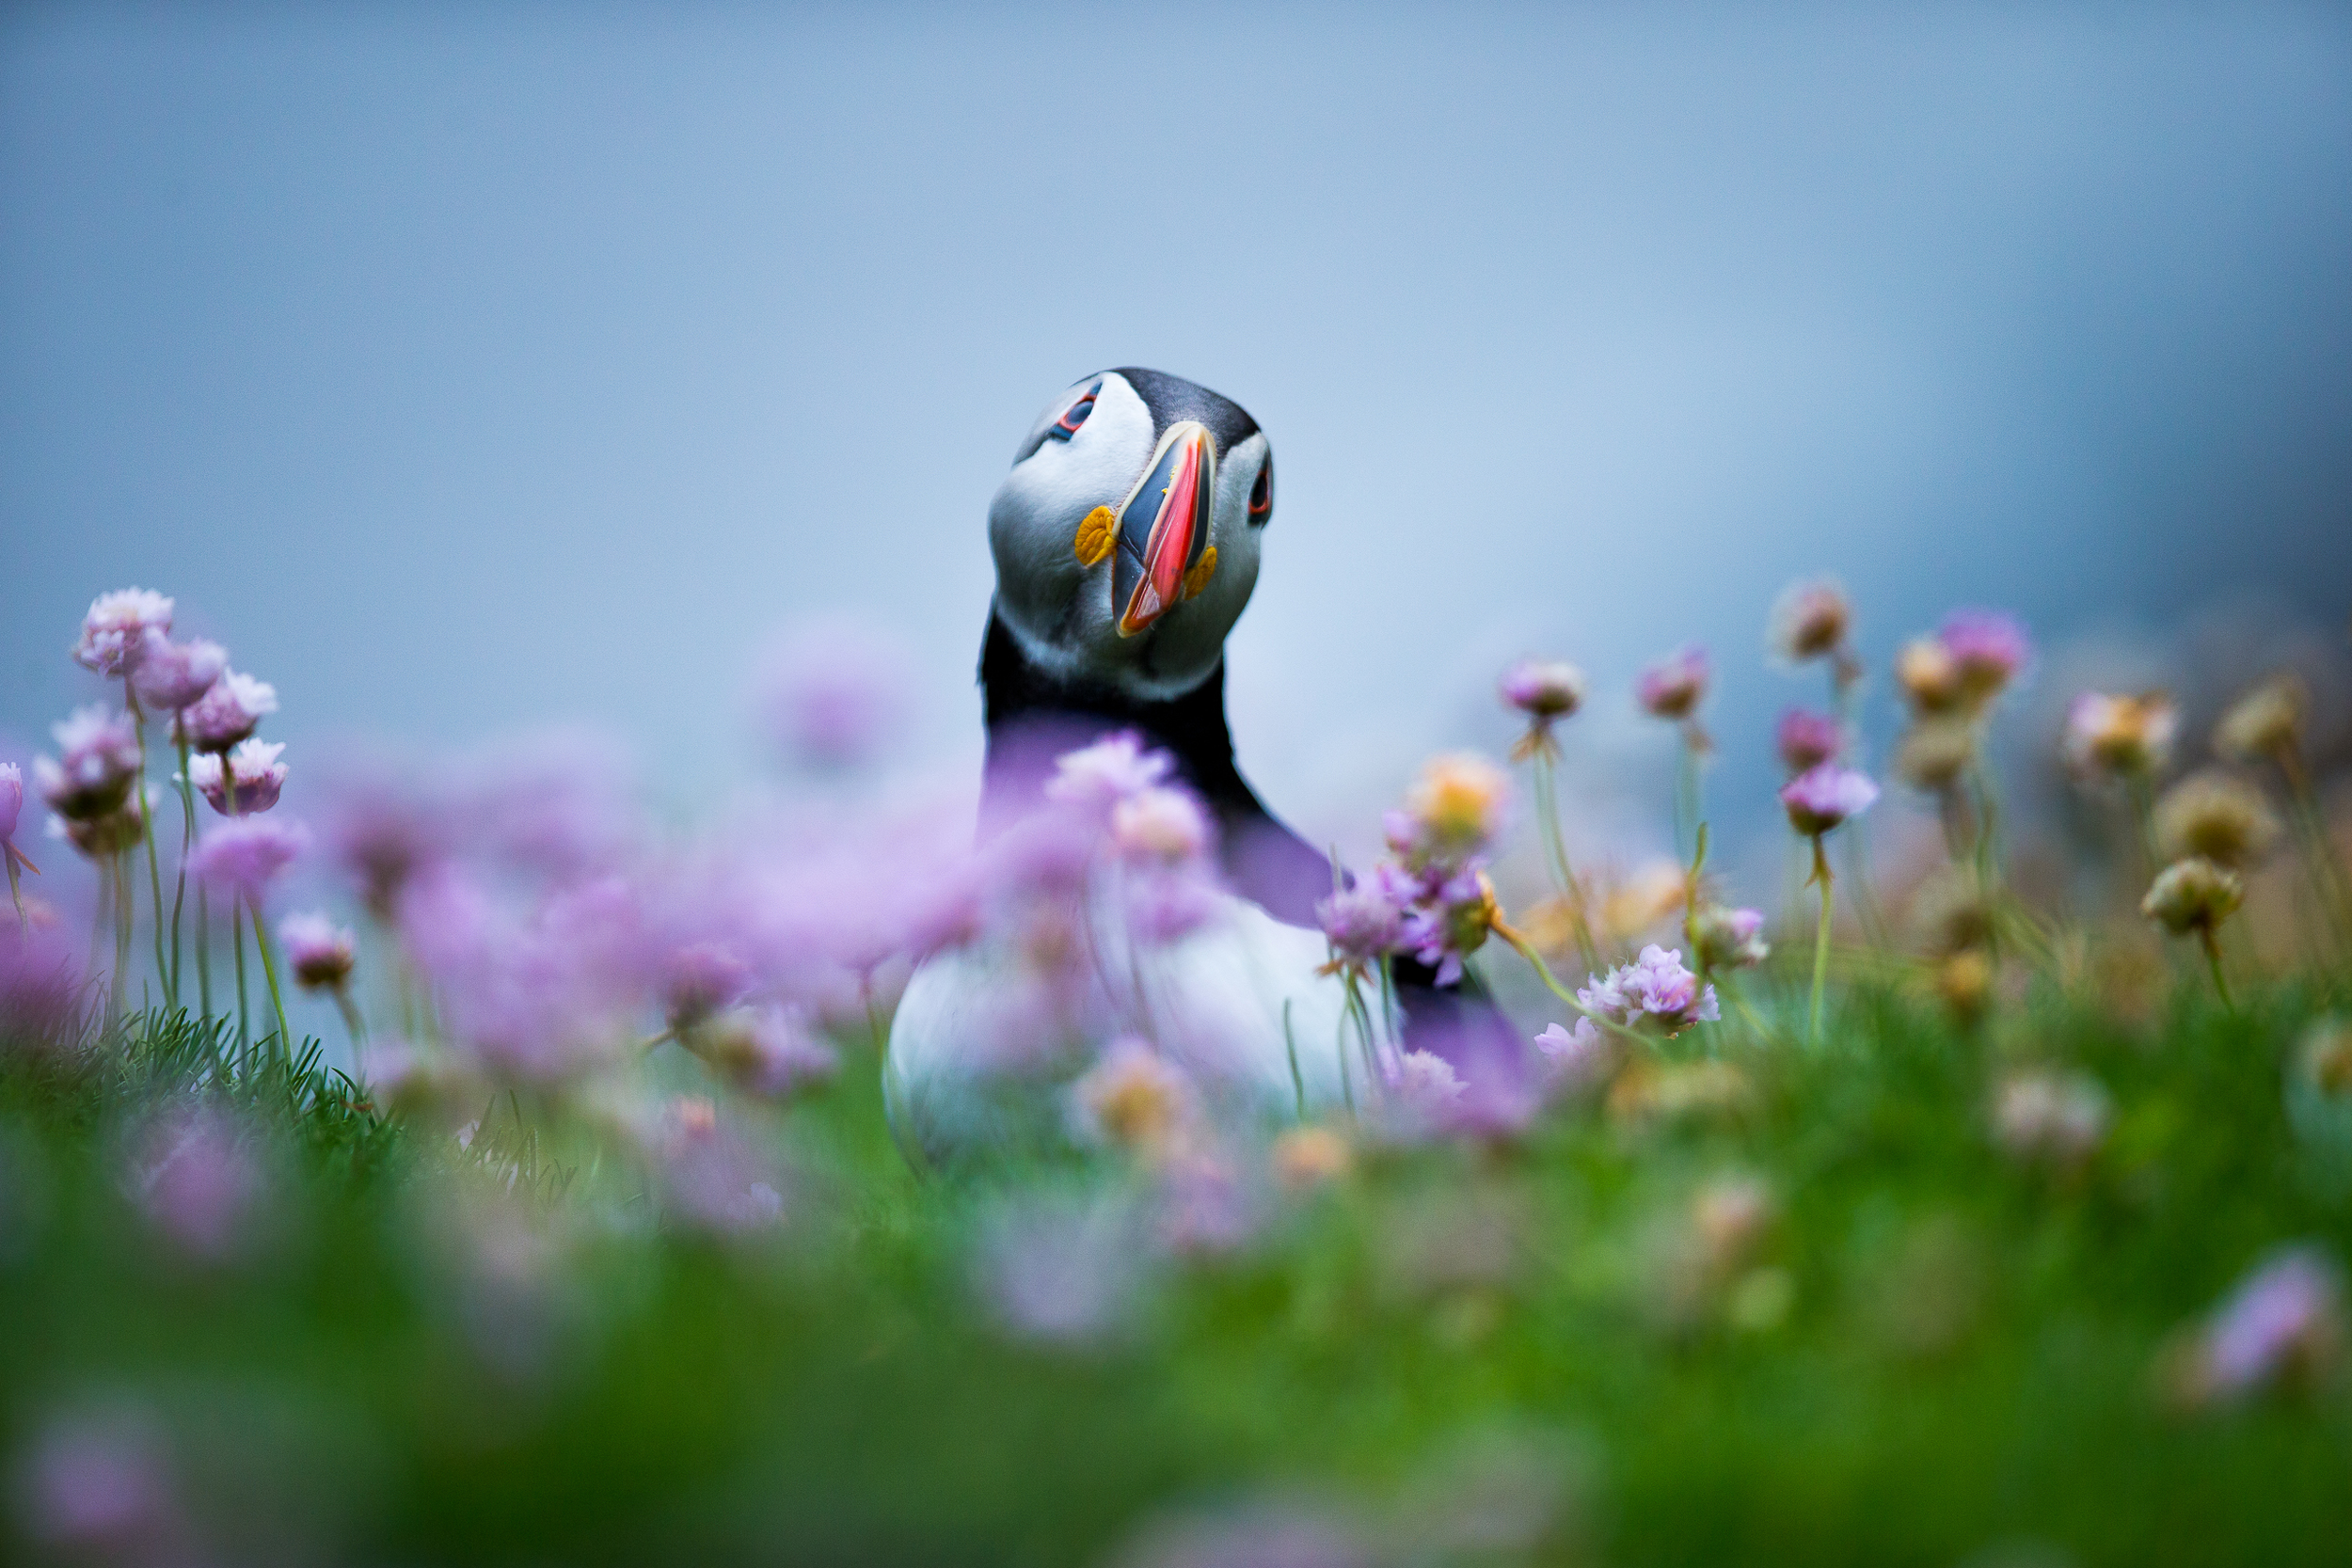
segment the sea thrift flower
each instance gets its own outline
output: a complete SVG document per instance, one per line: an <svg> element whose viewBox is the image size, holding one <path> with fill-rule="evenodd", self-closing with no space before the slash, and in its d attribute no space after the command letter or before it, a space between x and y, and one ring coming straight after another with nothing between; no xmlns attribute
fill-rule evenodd
<svg viewBox="0 0 2352 1568"><path fill-rule="evenodd" d="M773 1005L753 1009L739 1008L717 1015L683 1037L688 1046L739 1090L762 1099L778 1100L810 1085L830 1081L838 1070L838 1055L832 1046L812 1035L797 1014Z"/></svg>
<svg viewBox="0 0 2352 1568"><path fill-rule="evenodd" d="M34 1540L77 1561L137 1564L198 1560L185 1543L186 1527L177 1499L167 1437L152 1416L136 1406L78 1412L52 1421L40 1433L19 1473L16 1493L20 1525Z"/></svg>
<svg viewBox="0 0 2352 1568"><path fill-rule="evenodd" d="M286 916L278 928L294 978L307 990L340 989L348 979L355 966L355 940L350 928L337 927L321 911Z"/></svg>
<svg viewBox="0 0 2352 1568"><path fill-rule="evenodd" d="M1712 904L1702 906L1692 920L1692 934L1701 969L1749 967L1759 963L1770 955L1770 946L1761 934L1766 920L1760 910L1729 908Z"/></svg>
<svg viewBox="0 0 2352 1568"><path fill-rule="evenodd" d="M1528 717L1530 728L1513 748L1514 760L1524 760L1539 752L1553 754L1552 726L1560 720L1573 714L1582 703L1586 681L1581 670L1565 662L1524 660L1506 670L1498 688L1504 703Z"/></svg>
<svg viewBox="0 0 2352 1568"><path fill-rule="evenodd" d="M19 866L38 871L15 845L14 838L20 821L24 792L23 769L15 763L0 763L0 856L12 880Z"/></svg>
<svg viewBox="0 0 2352 1568"><path fill-rule="evenodd" d="M695 1097L680 1097L670 1105L659 1150L658 1174L665 1217L674 1224L723 1238L776 1227L784 1219L784 1205L775 1170L735 1129L721 1123L710 1101Z"/></svg>
<svg viewBox="0 0 2352 1568"><path fill-rule="evenodd" d="M2248 762L2291 754L2300 742L2310 697L2302 680L2292 672L2282 672L2265 679L2233 703L2217 725L2213 738L2215 749L2227 757Z"/></svg>
<svg viewBox="0 0 2352 1568"><path fill-rule="evenodd" d="M2235 874L2202 857L2190 857L2169 865L2156 879L2140 903L2141 913L2174 935L2209 934L2243 903L2243 884Z"/></svg>
<svg viewBox="0 0 2352 1568"><path fill-rule="evenodd" d="M1958 716L1931 715L1917 718L1897 743L1894 769L1914 787L1932 794L1950 789L1977 757L1978 736L1976 726Z"/></svg>
<svg viewBox="0 0 2352 1568"><path fill-rule="evenodd" d="M1058 757L1056 774L1044 786L1048 800L1107 812L1119 801L1159 784L1172 770L1173 759L1164 751L1145 749L1139 735L1122 731Z"/></svg>
<svg viewBox="0 0 2352 1568"><path fill-rule="evenodd" d="M2259 789L2227 774L2208 769L2179 782L2157 802L2153 816L2154 835L2161 849L2169 858L2202 856L2227 867L2240 867L2259 862L2275 844L2282 827Z"/></svg>
<svg viewBox="0 0 2352 1568"><path fill-rule="evenodd" d="M2077 695L2069 708L2061 749L2070 767L2085 777L2145 778L2162 770L2169 760L2178 723L2177 711L2169 698L2161 692L2119 696L2088 690Z"/></svg>
<svg viewBox="0 0 2352 1568"><path fill-rule="evenodd" d="M403 892L419 872L440 862L450 851L453 826L446 814L376 777L339 781L331 796L326 837L332 857L357 880L362 904L377 921L391 921Z"/></svg>
<svg viewBox="0 0 2352 1568"><path fill-rule="evenodd" d="M760 705L778 739L799 757L825 766L850 767L871 761L888 736L904 725L910 707L909 657L899 641L874 626L857 621L833 620L808 627L777 644L762 662Z"/></svg>
<svg viewBox="0 0 2352 1568"><path fill-rule="evenodd" d="M199 1262L226 1262L247 1243L263 1194L262 1172L245 1137L223 1114L206 1107L193 1107L164 1116L145 1136L130 1177L132 1197L151 1225L183 1255Z"/></svg>
<svg viewBox="0 0 2352 1568"><path fill-rule="evenodd" d="M145 632L169 633L175 604L171 598L145 590L132 588L105 594L94 600L86 617L72 656L86 668L105 676L127 676L133 673L140 657Z"/></svg>
<svg viewBox="0 0 2352 1568"><path fill-rule="evenodd" d="M174 644L162 631L151 628L144 632L131 682L139 700L151 712L176 713L197 702L217 680L227 666L225 651L218 643L200 639Z"/></svg>
<svg viewBox="0 0 2352 1568"><path fill-rule="evenodd" d="M1691 643L1641 671L1634 685L1638 702L1650 715L1677 721L1691 718L1704 698L1710 676L1710 662L1705 648Z"/></svg>
<svg viewBox="0 0 2352 1568"><path fill-rule="evenodd" d="M673 1033L684 1034L719 1011L741 1001L751 990L755 980L749 966L724 947L712 943L692 943L671 953L661 989L666 1022Z"/></svg>
<svg viewBox="0 0 2352 1568"><path fill-rule="evenodd" d="M1316 914L1333 951L1332 970L1350 966L1366 967L1400 948L1405 935L1405 911L1391 876L1383 876L1384 866L1316 904Z"/></svg>
<svg viewBox="0 0 2352 1568"><path fill-rule="evenodd" d="M277 804L289 769L279 759L285 745L247 738L227 753L200 752L189 758L188 779L217 813L237 817L265 812Z"/></svg>
<svg viewBox="0 0 2352 1568"><path fill-rule="evenodd" d="M38 757L34 765L37 786L53 810L72 822L87 822L114 814L125 805L140 767L140 756L135 729L128 713L112 713L98 705L78 708L71 718L52 727L61 758Z"/></svg>
<svg viewBox="0 0 2352 1568"><path fill-rule="evenodd" d="M1864 773L1825 762L1796 777L1778 793L1792 826L1802 835L1818 838L1868 809L1878 798L1879 787Z"/></svg>
<svg viewBox="0 0 2352 1568"><path fill-rule="evenodd" d="M1783 713L1776 729L1776 746L1785 768L1792 775L1803 773L1822 763L1836 760L1844 750L1844 736L1837 721L1829 716L1793 708Z"/></svg>
<svg viewBox="0 0 2352 1568"><path fill-rule="evenodd" d="M1699 1022L1716 1022L1721 1016L1716 991L1683 964L1681 952L1653 945L1645 946L1634 963L1614 968L1602 976L1588 978L1588 984L1578 990L1577 1001L1585 1010L1612 1019L1629 1028L1670 1037Z"/></svg>
<svg viewBox="0 0 2352 1568"><path fill-rule="evenodd" d="M1491 883L1481 871L1464 870L1444 880L1424 903L1407 913L1403 937L1420 961L1436 969L1435 984L1443 988L1456 984L1463 974L1465 958L1483 945L1501 915Z"/></svg>
<svg viewBox="0 0 2352 1568"><path fill-rule="evenodd" d="M141 843L146 833L146 820L136 801L127 798L119 808L107 815L79 820L53 815L47 827L50 834L71 843L79 852L93 861L104 861ZM36 759L37 778L40 772L43 759Z"/></svg>
<svg viewBox="0 0 2352 1568"><path fill-rule="evenodd" d="M1994 1110L1994 1129L1996 1139L2009 1153L2021 1161L2067 1167L2078 1165L2094 1152L2105 1136L2110 1117L2108 1098L2097 1081L2082 1074L2026 1069L2010 1074L1999 1086Z"/></svg>
<svg viewBox="0 0 2352 1568"><path fill-rule="evenodd" d="M1147 1156L1166 1153L1198 1115L1197 1100L1188 1077L1144 1040L1124 1037L1112 1044L1101 1060L1071 1085L1072 1124L1083 1139Z"/></svg>
<svg viewBox="0 0 2352 1568"><path fill-rule="evenodd" d="M1980 706L2020 678L2031 658L2031 646L2020 623L2003 612L1982 610L1960 610L1949 614L1939 629L1938 640L1956 666L1962 696L1972 705Z"/></svg>
<svg viewBox="0 0 2352 1568"><path fill-rule="evenodd" d="M1963 696L1963 676L1958 660L1940 639L1929 637L1911 640L1899 653L1896 663L1897 681L1909 704L1920 714L1941 714L1958 707Z"/></svg>
<svg viewBox="0 0 2352 1568"><path fill-rule="evenodd" d="M1779 596L1771 613L1769 640L1772 651L1787 662L1801 663L1820 657L1837 656L1844 646L1851 622L1851 607L1841 586L1832 579L1793 583Z"/></svg>
<svg viewBox="0 0 2352 1568"><path fill-rule="evenodd" d="M2331 1259L2312 1246L2296 1246L2276 1253L2237 1287L2207 1323L2193 1348L2185 1392L2198 1401L2242 1398L2269 1386L2291 1384L2308 1386L2319 1381L2339 1360L2345 1337L2340 1276Z"/></svg>
<svg viewBox="0 0 2352 1568"><path fill-rule="evenodd" d="M1120 799L1111 809L1111 832L1114 847L1128 859L1175 863L1197 860L1208 850L1213 833L1206 815L1188 791L1154 785Z"/></svg>
<svg viewBox="0 0 2352 1568"><path fill-rule="evenodd" d="M1018 1199L982 1225L974 1267L977 1291L1005 1327L1020 1337L1048 1342L1081 1344L1101 1339L1115 1328L1136 1292L1143 1253L1135 1226L1125 1212L1106 1204L1056 1196Z"/></svg>
<svg viewBox="0 0 2352 1568"><path fill-rule="evenodd" d="M1727 1275L1752 1258L1766 1238L1779 1212L1771 1188L1753 1177L1727 1177L1711 1180L1692 1197L1690 1213L1692 1229L1702 1249L1709 1272L1721 1276Z"/></svg>
<svg viewBox="0 0 2352 1568"><path fill-rule="evenodd" d="M1289 1192L1304 1192L1345 1178L1353 1168L1353 1151L1345 1137L1330 1129L1315 1125L1287 1129L1275 1139L1270 1154L1277 1181Z"/></svg>
<svg viewBox="0 0 2352 1568"><path fill-rule="evenodd" d="M298 826L282 825L270 819L240 819L212 832L189 856L189 870L206 884L235 891L258 909L271 884L308 845L308 834Z"/></svg>
<svg viewBox="0 0 2352 1568"><path fill-rule="evenodd" d="M1400 852L1415 868L1432 863L1456 865L1484 850L1497 832L1508 793L1508 777L1491 763L1473 753L1454 753L1437 756L1425 764L1408 795L1402 821L1390 823L1406 831Z"/></svg>
<svg viewBox="0 0 2352 1568"><path fill-rule="evenodd" d="M226 670L201 698L180 713L175 733L184 743L200 752L223 752L252 735L261 719L278 710L276 688L244 673Z"/></svg>
<svg viewBox="0 0 2352 1568"><path fill-rule="evenodd" d="M1543 1061L1547 1089L1557 1096L1580 1096L1601 1085L1614 1071L1617 1056L1608 1037L1588 1019L1579 1018L1572 1028L1553 1022L1533 1040Z"/></svg>
<svg viewBox="0 0 2352 1568"><path fill-rule="evenodd" d="M1443 1058L1424 1050L1406 1051L1391 1069L1388 1087L1407 1115L1433 1119L1442 1118L1455 1107L1467 1088L1453 1066Z"/></svg>

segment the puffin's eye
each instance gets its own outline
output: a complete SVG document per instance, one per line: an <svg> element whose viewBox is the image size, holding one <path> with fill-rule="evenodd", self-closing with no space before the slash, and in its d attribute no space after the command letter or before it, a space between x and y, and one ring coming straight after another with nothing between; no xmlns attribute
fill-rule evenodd
<svg viewBox="0 0 2352 1568"><path fill-rule="evenodd" d="M1272 461L1269 455L1262 467L1251 490L1248 505L1248 520L1251 527L1263 527L1270 521L1273 500Z"/></svg>
<svg viewBox="0 0 2352 1568"><path fill-rule="evenodd" d="M1089 386L1046 431L1047 437L1067 442L1092 413L1102 384L1099 380Z"/></svg>

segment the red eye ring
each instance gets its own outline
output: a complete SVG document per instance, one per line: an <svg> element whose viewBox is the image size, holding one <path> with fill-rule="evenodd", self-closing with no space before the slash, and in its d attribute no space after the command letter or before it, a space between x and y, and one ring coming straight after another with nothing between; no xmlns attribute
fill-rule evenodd
<svg viewBox="0 0 2352 1568"><path fill-rule="evenodd" d="M1248 503L1248 517L1251 526L1263 526L1270 518L1273 503L1272 460L1270 454L1262 467L1252 487Z"/></svg>
<svg viewBox="0 0 2352 1568"><path fill-rule="evenodd" d="M1102 385L1099 380L1088 388L1060 416L1046 431L1048 437L1064 441L1071 439L1093 411Z"/></svg>

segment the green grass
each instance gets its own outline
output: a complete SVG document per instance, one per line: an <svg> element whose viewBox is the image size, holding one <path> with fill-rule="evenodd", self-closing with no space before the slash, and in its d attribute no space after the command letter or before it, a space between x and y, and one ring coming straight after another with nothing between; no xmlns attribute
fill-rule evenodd
<svg viewBox="0 0 2352 1568"><path fill-rule="evenodd" d="M2005 1544L2042 1543L2082 1563L2342 1562L2352 1536L2352 1398L2342 1382L2191 1416L2167 1410L2153 1371L2166 1344L2274 1244L2303 1239L2352 1257L2352 1167L2335 1107L2292 1118L2284 1081L2317 999L2277 986L2228 1013L2190 991L2147 1027L2053 995L1976 1035L1896 993L1849 992L1820 1052L1756 1045L1726 1025L1718 1047L1752 1087L1732 1112L1641 1126L1586 1107L1510 1146L1391 1152L1285 1212L1241 1254L1171 1270L1122 1335L1086 1352L1023 1347L991 1326L969 1288L969 1238L997 1182L915 1182L883 1132L870 1055L779 1129L803 1164L787 1225L772 1242L724 1244L660 1227L624 1169L564 1166L532 1202L563 1244L563 1262L500 1298L435 1246L433 1214L487 1180L437 1137L385 1123L314 1062L222 1086L218 1037L183 1021L149 1020L127 1045L72 1069L16 1056L0 1075L0 1422L20 1454L56 1411L126 1393L161 1413L206 1526L319 1561L1098 1561L1156 1510L1277 1488L1355 1500L1393 1544L1465 1483L1443 1478L1501 1450L1547 1478L1556 1502L1536 1556L1619 1563L1954 1563ZM266 1244L230 1266L176 1262L140 1225L121 1192L122 1139L143 1106L187 1092L229 1094L274 1132L274 1200ZM2029 1169L1993 1146L1984 1113L1998 1071L2021 1060L2088 1069L2114 1099L2112 1133L2080 1172ZM1763 1180L1779 1213L1750 1257L1721 1280L1689 1263L1691 1195L1726 1174Z"/></svg>

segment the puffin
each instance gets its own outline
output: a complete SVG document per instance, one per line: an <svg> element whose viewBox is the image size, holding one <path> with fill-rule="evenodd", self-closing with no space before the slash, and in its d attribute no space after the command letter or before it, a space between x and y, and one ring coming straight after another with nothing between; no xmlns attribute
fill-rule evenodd
<svg viewBox="0 0 2352 1568"><path fill-rule="evenodd" d="M1267 435L1240 404L1182 376L1123 366L1081 377L1046 404L1021 442L987 514L995 584L977 667L987 740L979 812L983 838L1036 810L1051 756L1123 734L1160 752L1214 821L1222 889L1215 917L1172 943L1151 948L1097 921L1089 932L1110 976L1151 965L1135 982L1157 1006L1154 1046L1219 1090L1219 1103L1271 1123L1315 1117L1367 1094L1364 1056L1392 1063L1398 1052L1502 1020L1476 987L1438 989L1433 970L1403 956L1392 961L1396 1006L1370 1006L1371 1041L1351 1020L1345 981L1334 972L1316 910L1342 874L1268 809L1239 769L1225 709L1225 642L1253 594L1275 510L1275 465ZM981 1042L1021 1022L1009 1015L1013 952L983 942L941 950L913 972L893 1018L883 1065L884 1101L895 1138L919 1169L1055 1136L1054 1084L993 1071ZM1356 1041L1354 1084L1343 1059Z"/></svg>

